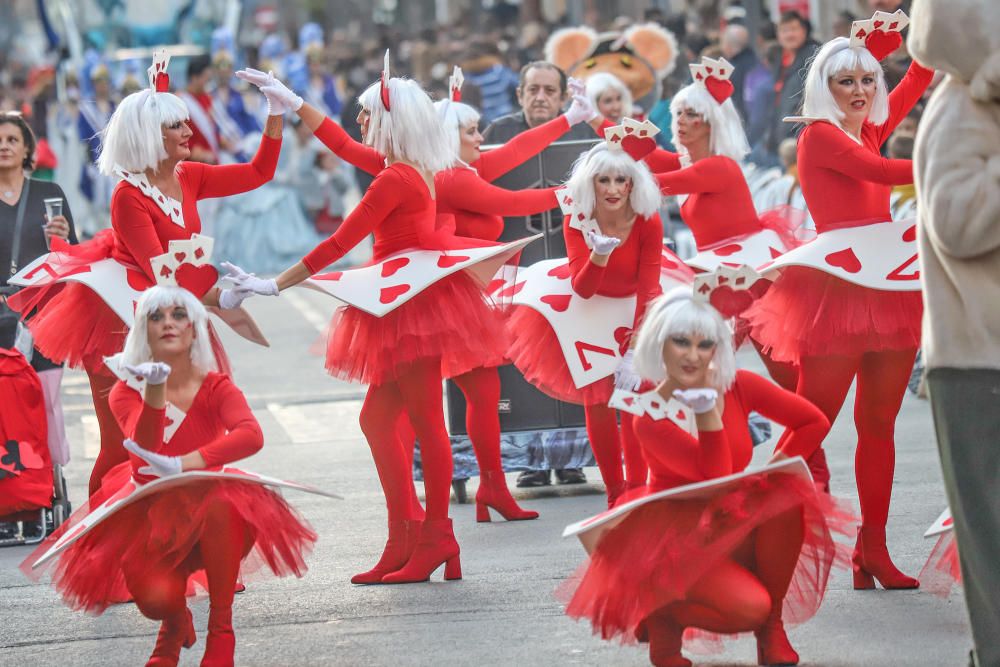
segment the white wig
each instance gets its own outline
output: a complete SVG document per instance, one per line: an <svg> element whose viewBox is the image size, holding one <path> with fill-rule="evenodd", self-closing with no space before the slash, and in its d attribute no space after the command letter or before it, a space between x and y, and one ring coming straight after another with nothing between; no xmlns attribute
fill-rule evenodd
<svg viewBox="0 0 1000 667"><path fill-rule="evenodd" d="M217 370L208 330L208 314L201 302L189 291L181 287L157 285L147 289L140 297L135 310L134 323L127 336L123 353L123 362L132 365L152 361L152 354L148 341L147 321L149 314L159 309L168 309L178 306L185 308L194 329L194 337L190 353L193 365L204 370Z"/></svg>
<svg viewBox="0 0 1000 667"><path fill-rule="evenodd" d="M443 127L446 143L456 159L456 164L464 164L460 158L460 134L463 128L473 125L478 125L481 116L479 112L470 105L448 99L437 100L434 105Z"/></svg>
<svg viewBox="0 0 1000 667"><path fill-rule="evenodd" d="M101 152L97 162L100 173L113 176L115 165L120 166L130 172L142 172L149 168L154 168L167 157L163 142L163 127L189 119L189 111L184 101L170 93L156 93L149 88L126 96L115 110L107 126L103 131Z"/></svg>
<svg viewBox="0 0 1000 667"><path fill-rule="evenodd" d="M858 69L872 73L876 79L876 90L868 117L869 121L876 125L882 125L888 118L888 92L882 67L878 60L864 47L850 47L849 38L839 37L828 42L818 51L811 64L806 77L803 100L803 116L823 119L843 129L842 122L846 115L839 107L830 89L831 80L840 72Z"/></svg>
<svg viewBox="0 0 1000 667"><path fill-rule="evenodd" d="M390 77L389 83L390 111L386 111L381 101L379 82L372 84L358 98L360 104L370 115L369 130L366 137L366 143L385 156L408 161L429 172L435 172L452 167L457 159L431 100L416 81Z"/></svg>
<svg viewBox="0 0 1000 667"><path fill-rule="evenodd" d="M693 300L691 288L682 286L674 289L653 301L646 312L638 333L634 360L636 372L642 377L659 383L668 377L663 358L663 348L671 337L699 335L715 342L715 352L710 367L710 376L716 389L721 392L728 390L735 380L736 364L732 332L719 312L708 303Z"/></svg>
<svg viewBox="0 0 1000 667"><path fill-rule="evenodd" d="M574 163L571 174L565 185L582 210L592 212L595 207L594 178L598 176L623 176L631 180L632 186L629 198L630 207L639 215L650 216L658 211L661 199L661 193L658 185L645 163L634 159L622 150L610 150L606 142L601 142L591 148Z"/></svg>
<svg viewBox="0 0 1000 667"><path fill-rule="evenodd" d="M670 107L672 117L671 128L674 144L682 154L687 152L677 138L679 114L688 107L698 113L710 127L710 151L712 155L721 155L739 162L750 152L748 143L740 117L731 99L727 99L720 105L701 83L692 83L679 91L671 100Z"/></svg>
<svg viewBox="0 0 1000 667"><path fill-rule="evenodd" d="M632 116L633 101L631 93L627 86L617 77L607 72L599 72L586 79L586 94L596 110L598 106L598 101L600 97L610 90L619 92L621 96L623 116Z"/></svg>

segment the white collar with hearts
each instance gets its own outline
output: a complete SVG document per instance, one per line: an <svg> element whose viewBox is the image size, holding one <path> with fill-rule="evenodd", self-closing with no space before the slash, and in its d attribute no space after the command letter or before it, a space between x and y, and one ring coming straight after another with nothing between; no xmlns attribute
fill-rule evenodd
<svg viewBox="0 0 1000 667"><path fill-rule="evenodd" d="M104 364L116 377L142 396L145 388L145 382L139 380L124 369L124 356L122 352L104 358ZM163 438L163 443L169 443L188 414L167 401L165 408L165 414Z"/></svg>
<svg viewBox="0 0 1000 667"><path fill-rule="evenodd" d="M143 195L151 199L172 222L181 227L185 227L181 202L162 193L160 189L150 183L144 173L130 172L120 166L116 165L114 169L114 173L128 183L139 190Z"/></svg>
<svg viewBox="0 0 1000 667"><path fill-rule="evenodd" d="M697 436L698 432L693 411L675 398L665 399L655 389L650 391L637 395L637 401L644 413L654 420L668 419L693 436Z"/></svg>

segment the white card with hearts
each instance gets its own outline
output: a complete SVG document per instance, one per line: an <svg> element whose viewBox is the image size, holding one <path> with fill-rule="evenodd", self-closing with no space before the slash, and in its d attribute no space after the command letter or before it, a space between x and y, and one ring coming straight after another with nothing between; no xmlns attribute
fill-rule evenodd
<svg viewBox="0 0 1000 667"><path fill-rule="evenodd" d="M96 261L67 275L53 278L58 272L58 268L47 264L45 258L57 253L51 253L32 262L10 279L11 284L28 287L56 282L78 282L86 285L99 295L112 310L130 327L133 320L134 305L143 291L151 285L148 278L138 270L128 269L115 260L110 258Z"/></svg>
<svg viewBox="0 0 1000 667"><path fill-rule="evenodd" d="M377 317L381 317L402 305L435 282L458 271L465 270L484 288L488 286L505 263L528 244L543 235L539 234L503 244L449 251L417 250L400 253L364 267L315 275L301 286L323 292Z"/></svg>
<svg viewBox="0 0 1000 667"><path fill-rule="evenodd" d="M706 272L711 272L721 265L735 268L744 265L756 267L776 259L787 252L787 248L775 231L766 229L741 239L724 242L702 251L685 261L688 266Z"/></svg>
<svg viewBox="0 0 1000 667"><path fill-rule="evenodd" d="M833 230L821 233L814 239L772 261L755 268L767 278L773 279L775 275L767 275L781 268L794 265L811 267L858 285L875 289L894 291L920 291L920 265L917 252L915 218L901 220Z"/></svg>
<svg viewBox="0 0 1000 667"><path fill-rule="evenodd" d="M946 508L942 513L928 529L924 534L924 538L934 537L950 531L954 529L953 519L950 508Z"/></svg>

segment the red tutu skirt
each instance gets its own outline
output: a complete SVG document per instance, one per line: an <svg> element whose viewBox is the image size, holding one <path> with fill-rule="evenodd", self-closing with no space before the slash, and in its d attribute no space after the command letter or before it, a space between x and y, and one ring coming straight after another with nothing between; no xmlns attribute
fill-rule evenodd
<svg viewBox="0 0 1000 667"><path fill-rule="evenodd" d="M607 404L614 390L614 382L611 376L602 379L580 388L576 387L554 331L544 316L529 306L517 306L511 310L507 322L507 328L512 341L506 355L521 372L527 381L549 396L565 402L584 405Z"/></svg>
<svg viewBox="0 0 1000 667"><path fill-rule="evenodd" d="M833 541L832 532L853 536L856 517L801 477L786 475L759 475L746 478L740 488L708 500L666 500L641 506L603 536L586 564L560 588L559 595L569 601L565 612L573 618L590 620L595 633L606 639L617 639L624 644L636 642L635 630L650 614L673 602L684 600L689 589L724 560L743 560L740 554L758 526L799 506L803 510L805 535L795 572L784 602L783 621L787 624L799 624L814 616L823 599L832 565L848 566L848 548ZM719 639L718 635L689 629L684 636L687 644L694 640ZM753 569L752 562L740 564Z"/></svg>
<svg viewBox="0 0 1000 667"><path fill-rule="evenodd" d="M375 385L395 380L407 365L427 358L441 358L442 376L453 377L477 368L501 365L508 342L501 314L487 299L472 277L461 270L435 282L404 304L380 318L351 306L339 308L333 316L326 352L326 368L330 374L341 379Z"/></svg>
<svg viewBox="0 0 1000 667"><path fill-rule="evenodd" d="M920 346L922 299L920 291L891 291L868 288L853 284L817 269L791 265L784 269L765 294L743 313L751 327L750 336L769 351L773 360L798 363L803 356L854 355L869 352L916 349Z"/></svg>
<svg viewBox="0 0 1000 667"><path fill-rule="evenodd" d="M129 599L122 563L126 563L131 577L179 570L185 577L203 578L203 564L198 542L206 530L206 514L220 502L233 508L253 539L253 544L242 562L239 577L242 582L266 565L276 576L303 575L307 569L304 560L318 536L300 515L275 491L257 484L233 480L204 480L170 488L133 503L115 513L38 570L29 570L31 564L57 539L125 483L131 475L131 464L126 462L111 470L103 480L101 490L38 548L20 567L34 579L51 571L53 584L70 608L100 614L111 604Z"/></svg>
<svg viewBox="0 0 1000 667"><path fill-rule="evenodd" d="M940 536L918 577L922 588L942 597L947 597L956 583L961 584L962 580L960 561L954 531L950 531Z"/></svg>

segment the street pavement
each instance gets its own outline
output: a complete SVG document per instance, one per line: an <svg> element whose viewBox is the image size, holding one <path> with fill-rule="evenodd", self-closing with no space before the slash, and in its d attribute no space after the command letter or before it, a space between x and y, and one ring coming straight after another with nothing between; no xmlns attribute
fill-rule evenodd
<svg viewBox="0 0 1000 667"><path fill-rule="evenodd" d="M521 504L542 514L535 522L476 524L473 505L452 504L455 531L462 548L463 581L443 583L440 571L429 584L353 587L348 578L376 562L385 538L384 504L371 458L357 422L363 388L333 380L323 372L320 336L334 301L308 290L293 290L279 298L259 298L247 304L272 342L270 349L257 347L222 331L240 385L260 420L268 441L263 451L241 466L265 474L309 483L343 495L343 501L287 491L286 496L314 526L320 536L303 579L256 579L234 602L238 665L270 666L459 665L592 665L639 666L649 664L644 647L620 647L593 637L588 626L565 617L554 591L581 564L584 553L578 542L560 537L563 526L603 510L605 502L597 469L586 470L591 484L515 491ZM946 599L921 591L852 591L849 571L836 571L818 616L789 633L806 666L964 667L971 643L961 591ZM97 618L67 609L48 585L27 580L17 568L29 548L0 548L0 666L131 666L145 663L159 626L141 616L133 605L116 605ZM898 421L896 481L889 525L890 552L904 572L917 574L934 544L921 536L945 504L928 403L908 394ZM72 371L65 376L64 397L74 458L66 469L72 501L83 501L97 446L86 377ZM853 467L855 432L848 405L827 441L835 495L856 501ZM755 642L745 638L729 642L723 654L689 657L704 665L755 665ZM181 665L197 665L204 645L208 600L191 600L199 642L182 654ZM745 366L760 370L756 357L742 354ZM767 457L770 444L758 448L755 462Z"/></svg>

